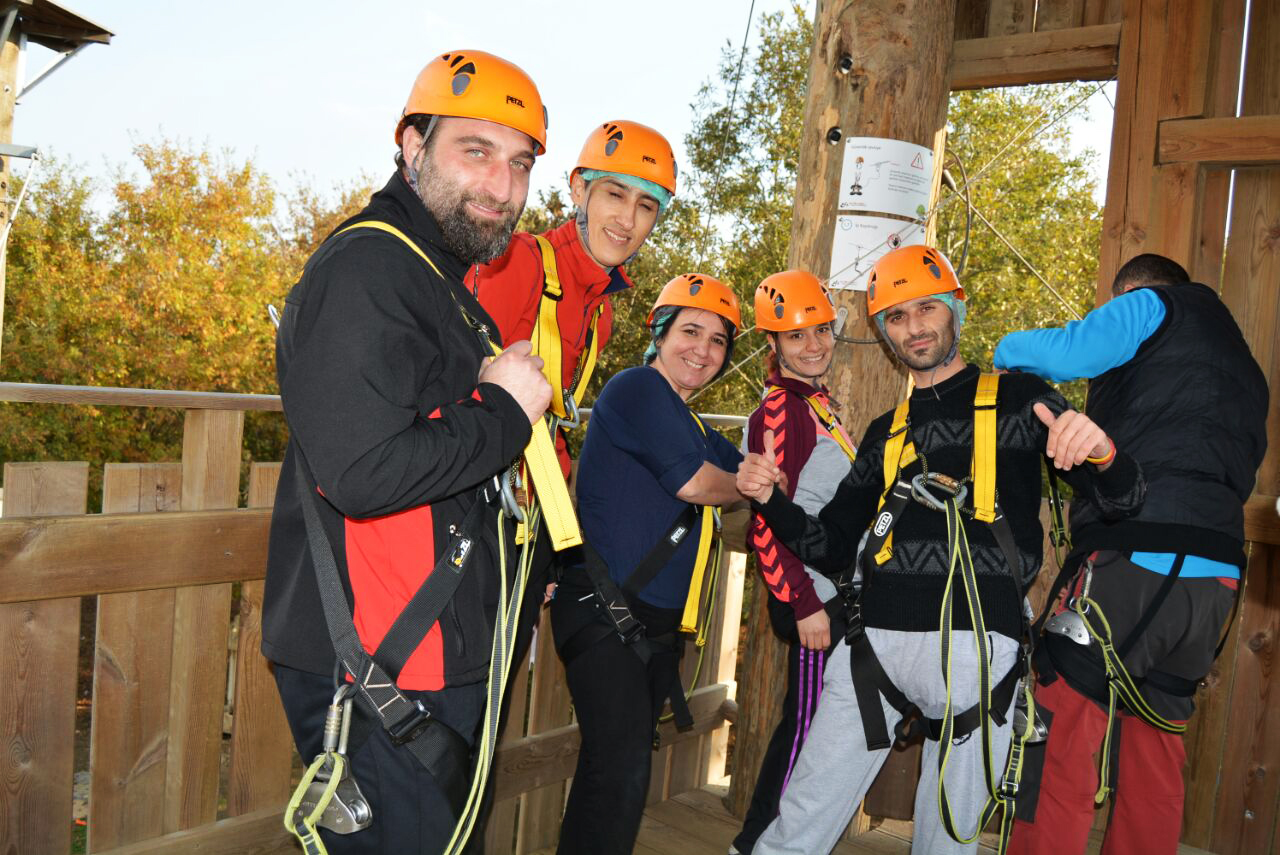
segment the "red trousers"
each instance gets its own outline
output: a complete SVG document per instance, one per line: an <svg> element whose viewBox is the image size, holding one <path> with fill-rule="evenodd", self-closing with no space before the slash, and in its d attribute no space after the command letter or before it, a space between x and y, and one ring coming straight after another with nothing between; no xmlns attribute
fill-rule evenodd
<svg viewBox="0 0 1280 855"><path fill-rule="evenodd" d="M1016 820L1009 850L1010 855L1072 855L1085 852L1095 815L1094 798L1100 781L1093 755L1101 750L1107 721L1106 711L1068 685L1061 677L1049 685L1036 687L1036 705L1052 715L1045 753L1045 761L1033 823ZM1112 748L1118 754L1118 770L1112 781L1112 808L1101 855L1161 855L1178 851L1185 789L1181 772L1186 756L1181 736L1163 732L1123 712L1117 718Z"/></svg>

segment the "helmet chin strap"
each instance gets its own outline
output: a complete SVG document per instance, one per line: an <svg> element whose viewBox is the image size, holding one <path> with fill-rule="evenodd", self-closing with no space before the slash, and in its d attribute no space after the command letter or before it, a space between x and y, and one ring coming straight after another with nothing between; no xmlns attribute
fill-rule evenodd
<svg viewBox="0 0 1280 855"><path fill-rule="evenodd" d="M418 170L415 164L405 162L406 179L415 195L421 196L418 186ZM425 154L428 139L438 123L439 119L439 115L432 115L429 120L426 130L421 134L421 140L420 157Z"/></svg>

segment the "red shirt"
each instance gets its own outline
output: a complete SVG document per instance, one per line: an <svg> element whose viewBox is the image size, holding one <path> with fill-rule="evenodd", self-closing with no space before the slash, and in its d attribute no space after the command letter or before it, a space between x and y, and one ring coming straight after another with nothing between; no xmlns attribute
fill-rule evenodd
<svg viewBox="0 0 1280 855"><path fill-rule="evenodd" d="M596 332L602 352L611 334L613 314L609 296L633 285L621 266L609 272L588 255L581 242L576 221L572 219L543 234L554 250L563 295L556 312L562 343L562 386L569 388L587 345L591 319L599 306L603 306ZM536 323L544 282L543 263L537 242L532 234L516 232L503 256L488 264L475 266L468 273L466 282L498 327L504 343L530 339ZM569 459L563 433L558 431L556 439L557 450L566 478L569 472Z"/></svg>

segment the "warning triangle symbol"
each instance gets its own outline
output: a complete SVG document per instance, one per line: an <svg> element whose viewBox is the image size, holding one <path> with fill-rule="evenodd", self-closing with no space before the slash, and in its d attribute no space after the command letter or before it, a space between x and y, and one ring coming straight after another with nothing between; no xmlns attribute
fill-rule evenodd
<svg viewBox="0 0 1280 855"><path fill-rule="evenodd" d="M914 157L911 163L911 167L919 169L923 169L923 163L921 154L917 153Z"/></svg>

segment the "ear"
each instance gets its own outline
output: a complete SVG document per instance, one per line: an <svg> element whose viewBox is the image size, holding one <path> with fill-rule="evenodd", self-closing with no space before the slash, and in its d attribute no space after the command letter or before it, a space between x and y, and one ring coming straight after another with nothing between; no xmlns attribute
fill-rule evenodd
<svg viewBox="0 0 1280 855"><path fill-rule="evenodd" d="M585 204L587 187L587 183L583 177L580 170L575 170L570 177L570 194L571 200L576 208L580 208Z"/></svg>
<svg viewBox="0 0 1280 855"><path fill-rule="evenodd" d="M771 352L776 355L777 353L777 340L778 334L771 332L766 334L766 342Z"/></svg>
<svg viewBox="0 0 1280 855"><path fill-rule="evenodd" d="M416 165L425 141L424 137L411 125L407 125L402 133L401 144L401 153L404 163L410 165Z"/></svg>

